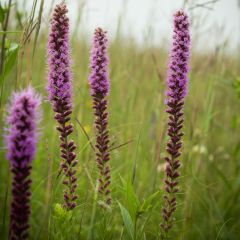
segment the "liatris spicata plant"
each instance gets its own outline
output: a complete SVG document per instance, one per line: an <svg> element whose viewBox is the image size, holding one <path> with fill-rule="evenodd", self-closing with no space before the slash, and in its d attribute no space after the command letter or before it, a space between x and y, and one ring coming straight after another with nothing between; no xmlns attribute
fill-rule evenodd
<svg viewBox="0 0 240 240"><path fill-rule="evenodd" d="M7 158L9 159L11 166L11 171L13 175L12 186L12 197L10 221L10 229L9 233L10 239L19 240L28 239L29 219L31 210L30 205L31 190L30 189L32 181L31 180L30 175L32 167L32 161L35 156L37 140L37 122L39 118L38 109L40 102L39 96L30 87L28 89L19 93L15 93L13 96L10 107L10 113L7 120L9 127L6 136L7 150L8 148Z"/></svg>
<svg viewBox="0 0 240 240"><path fill-rule="evenodd" d="M182 130L184 120L183 115L184 102L188 91L188 78L190 49L190 40L188 16L181 10L174 13L174 30L172 50L171 50L169 67L167 83L168 83L167 100L166 98L167 112L169 114L168 125L168 131L167 133L170 139L167 144L167 151L169 156L164 159L167 161L166 170L165 189L166 193L164 197L164 206L162 211L163 221L161 225L165 237L173 224L174 219L173 214L175 212L177 203L176 198L176 194L178 191L178 178L180 175L179 171L180 163L179 158L181 154L182 140L183 133Z"/></svg>
<svg viewBox="0 0 240 240"><path fill-rule="evenodd" d="M69 135L73 132L73 125L70 123L72 110L72 80L70 66L69 28L69 20L66 14L68 12L66 4L62 3L55 7L51 23L51 31L49 36L48 49L49 75L49 81L48 86L49 98L55 113L55 118L59 124L57 128L60 134L60 146L62 162L60 173L62 169L65 176L63 183L66 187L64 191L64 206L68 211L76 207L76 202L77 196L76 192L77 182L75 166L77 165L76 155L74 151L77 148L73 141L69 139Z"/></svg>
<svg viewBox="0 0 240 240"><path fill-rule="evenodd" d="M93 107L95 116L96 138L96 146L95 144L96 158L97 166L99 170L99 186L98 191L103 197L106 204L110 205L112 201L111 197L110 184L111 181L109 159L110 161L109 146L109 141L108 118L108 109L107 111L108 102L106 98L108 96L110 87L109 72L108 66L109 62L107 51L108 47L108 41L106 33L100 28L96 28L94 35L93 44L91 52L91 73L89 79L90 85L91 95L93 99Z"/></svg>

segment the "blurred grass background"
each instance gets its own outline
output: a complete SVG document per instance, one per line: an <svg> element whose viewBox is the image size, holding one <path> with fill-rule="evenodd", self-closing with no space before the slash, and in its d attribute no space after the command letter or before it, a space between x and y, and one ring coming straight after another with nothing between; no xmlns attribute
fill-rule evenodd
<svg viewBox="0 0 240 240"><path fill-rule="evenodd" d="M40 127L41 136L39 142L37 155L33 165L32 177L33 181L32 193L31 239L123 239L159 239L159 225L161 221L161 208L163 193L164 163L166 136L166 119L164 97L166 73L168 58L168 49L163 46L154 47L148 44L141 46L132 38L122 37L120 32L111 41L109 53L110 59L111 94L109 98L110 130L113 148L125 143L127 144L111 151L111 162L113 179L112 183L114 203L110 211L103 211L99 208L95 189L97 176L94 155L89 142L77 121L79 121L93 142L94 136L92 106L88 84L90 43L83 33L77 29L78 25L72 26L72 36L71 40L73 64L74 102L73 122L75 126L74 138L78 147L78 183L79 205L73 213L67 213L61 208L62 198L62 188L61 179L56 178L59 164L59 142L51 109L45 88L47 76L46 49L48 30L48 20L44 19L47 24L42 24L44 1L33 0L31 9L27 11L18 7L18 2L9 0L0 7L0 20L2 27L0 34L1 42L1 64L0 87L1 91L0 116L0 239L8 239L9 208L11 197L11 180L8 162L5 157L6 151L3 138L9 98L13 91L21 89L31 84L43 95L43 112ZM170 239L211 239L237 240L240 236L240 141L239 133L240 115L240 59L239 52L229 53L224 44L211 51L196 51L192 45L190 87L185 110L184 144L181 173L181 188L176 216L176 225ZM81 10L77 21L81 22Z"/></svg>

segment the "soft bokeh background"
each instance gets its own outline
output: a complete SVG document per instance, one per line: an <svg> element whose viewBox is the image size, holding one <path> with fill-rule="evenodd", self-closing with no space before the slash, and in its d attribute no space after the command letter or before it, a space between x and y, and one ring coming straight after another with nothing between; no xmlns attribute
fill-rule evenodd
<svg viewBox="0 0 240 240"><path fill-rule="evenodd" d="M0 33L1 47L5 54L1 55L0 92L0 239L7 239L9 219L9 207L11 199L11 176L8 162L5 156L6 150L3 138L9 99L13 91L21 89L31 84L43 95L43 116L40 126L41 136L39 140L38 151L33 167L32 177L33 181L32 194L31 239L67 239L96 240L100 239L145 240L160 239L161 210L163 191L165 145L167 140L166 133L167 116L165 112L164 96L168 56L172 35L172 13L179 8L184 8L190 16L192 33L190 87L185 109L184 143L180 181L181 191L178 195L178 209L176 213L176 223L169 239L190 240L195 239L238 240L240 236L240 136L240 56L239 52L240 10L240 2L235 0L204 1L154 0L109 0L67 1L71 23L71 41L73 64L74 104L73 121L75 128L73 137L78 146L77 154L79 159L78 176L79 205L73 213L67 213L61 208L62 198L62 188L61 179L56 177L59 164L59 141L56 126L45 88L47 79L46 47L52 8L58 1L40 0L15 0L1 1L0 15L1 29ZM98 25L106 29L111 42L109 51L110 61L111 92L109 97L110 125L111 143L115 149L111 151L112 185L114 202L110 212L102 211L97 201L96 188L97 171L93 153L88 140L77 121L78 120L90 138L94 142L94 133L92 109L92 101L89 95L88 77L89 71L89 55L92 33ZM8 24L6 24L7 4L11 5ZM119 204L124 207L125 211L120 210Z"/></svg>
<svg viewBox="0 0 240 240"><path fill-rule="evenodd" d="M177 9L184 7L189 10L194 23L198 27L192 29L192 33L197 39L197 45L206 48L206 41L208 42L207 47L212 48L228 39L228 44L234 51L239 46L240 36L240 4L239 0L171 0L113 0L82 0L80 1L66 1L68 4L72 24L75 24L78 20L79 13L81 12L81 23L77 28L79 33L85 32L90 37L96 26L101 26L108 29L111 38L115 37L119 30L125 36L132 36L138 43L145 44L153 44L160 45L164 40L167 45L168 39L171 34L172 13ZM45 1L43 15L48 16L51 7L54 1ZM29 9L31 8L31 1L22 1L18 0L19 4ZM49 23L46 20L45 24Z"/></svg>

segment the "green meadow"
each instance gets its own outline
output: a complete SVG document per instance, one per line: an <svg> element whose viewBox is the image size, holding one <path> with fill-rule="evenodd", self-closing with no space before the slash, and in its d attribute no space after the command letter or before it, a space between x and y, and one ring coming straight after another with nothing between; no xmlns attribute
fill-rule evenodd
<svg viewBox="0 0 240 240"><path fill-rule="evenodd" d="M6 158L6 148L4 142L4 130L7 126L5 119L9 112L8 104L12 93L31 85L42 95L42 118L39 125L39 139L38 148L31 175L33 181L32 188L30 228L30 239L43 240L76 240L150 240L161 239L159 226L162 220L161 212L164 192L165 163L167 135L167 119L165 97L169 46L145 44L139 44L130 37L123 37L120 30L116 37L110 39L109 51L111 88L109 98L109 122L111 146L111 167L112 181L111 185L113 202L112 206L106 209L101 208L97 188L98 171L95 160L95 155L91 145L95 143L93 110L88 81L89 69L89 61L91 42L84 32L78 29L78 24L71 26L71 44L73 65L74 107L72 118L74 129L72 137L77 145L77 158L79 162L77 169L78 185L77 192L79 196L78 205L73 211L66 212L62 207L63 199L62 177L57 177L60 161L59 136L46 89L47 79L47 44L50 16L43 20L41 7L34 7L34 0L32 9L26 11L18 9L17 4L11 5L7 27L4 25L9 10L1 6L1 19L2 28L0 33L1 47L5 53L1 58L0 95L0 240L8 239L8 232L11 196L11 175L9 162ZM184 240L238 240L240 236L240 84L240 60L238 52L230 52L224 45L215 50L195 49L196 39L191 44L191 63L189 92L185 106L185 117L183 145L180 170L181 174L174 228L169 235L169 239ZM167 40L171 43L171 35Z"/></svg>

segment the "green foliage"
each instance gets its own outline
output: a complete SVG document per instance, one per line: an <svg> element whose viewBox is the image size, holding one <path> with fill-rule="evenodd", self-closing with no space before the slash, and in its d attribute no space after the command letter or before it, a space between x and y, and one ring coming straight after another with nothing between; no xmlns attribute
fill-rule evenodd
<svg viewBox="0 0 240 240"><path fill-rule="evenodd" d="M134 239L134 226L133 221L130 214L126 208L121 205L121 203L118 203L121 210L121 213L124 224L127 230L127 232L130 238L133 239Z"/></svg>
<svg viewBox="0 0 240 240"><path fill-rule="evenodd" d="M153 201L161 197L159 193L161 192L158 191L154 193L149 196L145 199L144 198L143 202L140 207L138 211L138 215L140 216L145 213L149 212L153 207Z"/></svg>
<svg viewBox="0 0 240 240"><path fill-rule="evenodd" d="M53 229L51 233L52 237L52 239L61 239L65 240L66 239L70 239L75 236L76 238L78 234L78 225L75 225L75 217L73 211L67 211L58 203L56 203L54 207L54 210L52 216L52 223Z"/></svg>
<svg viewBox="0 0 240 240"><path fill-rule="evenodd" d="M129 181L125 181L121 179L123 186L123 194L125 195L127 208L125 208L119 201L118 204L120 208L122 217L126 231L131 239L142 239L145 235L145 226L148 222L148 218L151 214L151 210L155 207L159 199L159 191L156 192L150 195L145 199L144 198L142 202L138 196L135 192L132 183ZM146 220L140 224L142 225L140 227L138 224L139 220L141 220L141 218Z"/></svg>
<svg viewBox="0 0 240 240"><path fill-rule="evenodd" d="M54 217L60 221L64 222L65 220L69 221L71 218L71 213L73 212L69 211L69 212L60 205L62 204L56 203L54 209Z"/></svg>
<svg viewBox="0 0 240 240"><path fill-rule="evenodd" d="M3 24L4 23L6 10L2 7L2 6L0 2L0 23Z"/></svg>
<svg viewBox="0 0 240 240"><path fill-rule="evenodd" d="M19 44L10 42L8 42L6 46L6 58L4 66L4 77L6 77L11 71L15 65L15 62L16 64L19 48Z"/></svg>
<svg viewBox="0 0 240 240"><path fill-rule="evenodd" d="M240 77L236 78L236 79L233 85L233 86L236 92L239 99L240 99Z"/></svg>

